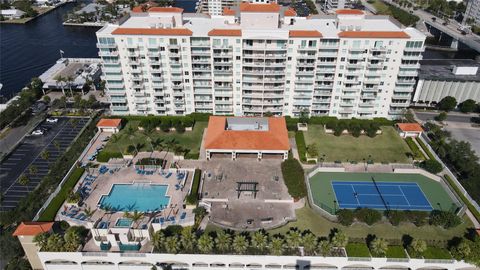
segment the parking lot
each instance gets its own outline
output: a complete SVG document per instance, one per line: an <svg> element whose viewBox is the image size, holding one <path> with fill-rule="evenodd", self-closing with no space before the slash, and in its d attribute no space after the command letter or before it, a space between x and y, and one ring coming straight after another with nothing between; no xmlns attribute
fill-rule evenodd
<svg viewBox="0 0 480 270"><path fill-rule="evenodd" d="M48 174L49 166L55 162L58 157L62 155L88 121L88 118L76 118L60 117L57 123L49 123L45 121L38 125L35 130L39 129L44 131L44 135L27 135L21 142L0 165L0 189L3 194L0 210L4 211L9 210L16 207L21 199L27 196L27 194L36 188L44 176ZM27 185L22 185L18 183L18 179L23 173L28 177L29 181ZM49 154L42 155L44 151Z"/></svg>

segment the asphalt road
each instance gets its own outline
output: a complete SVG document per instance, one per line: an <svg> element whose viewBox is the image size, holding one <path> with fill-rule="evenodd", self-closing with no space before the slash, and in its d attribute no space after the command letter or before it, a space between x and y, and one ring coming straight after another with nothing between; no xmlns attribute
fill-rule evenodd
<svg viewBox="0 0 480 270"><path fill-rule="evenodd" d="M19 201L28 195L28 193L35 189L44 176L48 174L50 165L54 163L58 157L62 155L87 122L89 118L72 118L60 117L57 123L52 123L42 122L35 128L42 128L47 130L44 135L30 135L24 138L21 142L0 165L0 190L3 195L0 210L8 210L17 206ZM17 179L23 172L29 179L29 183L24 186L18 183ZM49 158L46 160L41 157L41 153L45 150L49 153ZM38 171L34 174L29 174L29 166L36 167Z"/></svg>
<svg viewBox="0 0 480 270"><path fill-rule="evenodd" d="M450 113L447 117L447 121L463 123L470 123L470 118L474 115L466 115L462 114ZM422 121L433 120L435 116L436 116L441 112L427 112L415 111L416 116Z"/></svg>

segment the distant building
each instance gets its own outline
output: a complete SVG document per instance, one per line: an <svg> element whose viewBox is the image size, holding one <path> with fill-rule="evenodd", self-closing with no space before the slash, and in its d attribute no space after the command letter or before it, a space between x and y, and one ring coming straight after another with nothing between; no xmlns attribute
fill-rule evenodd
<svg viewBox="0 0 480 270"><path fill-rule="evenodd" d="M344 9L351 8L352 6L352 1L350 0L326 0L325 3L325 10L327 11L332 10L334 11L340 9Z"/></svg>
<svg viewBox="0 0 480 270"><path fill-rule="evenodd" d="M5 10L1 10L0 13L5 19L18 19L22 17L22 16L26 13L22 11L17 9L7 9Z"/></svg>
<svg viewBox="0 0 480 270"><path fill-rule="evenodd" d="M476 101L480 101L480 72L478 71L480 64L472 60L422 60L419 72L419 77L413 100L414 105L434 105L446 96L453 96L459 103L471 98Z"/></svg>
<svg viewBox="0 0 480 270"><path fill-rule="evenodd" d="M243 2L258 3L264 3L266 4L271 3L275 3L278 1L274 0L248 0L244 1L240 0L201 0L198 2L198 6L197 10L199 13L203 13L215 16L224 15L228 15L223 12L228 8L234 7L239 5L239 4Z"/></svg>
<svg viewBox="0 0 480 270"><path fill-rule="evenodd" d="M468 2L464 18L464 23L465 23L470 20L474 20L473 21L476 25L480 25L480 0L470 0Z"/></svg>

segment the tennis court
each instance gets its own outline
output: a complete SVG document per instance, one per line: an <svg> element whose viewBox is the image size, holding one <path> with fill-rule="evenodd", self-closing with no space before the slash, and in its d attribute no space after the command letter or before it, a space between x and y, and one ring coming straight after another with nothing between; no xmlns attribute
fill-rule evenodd
<svg viewBox="0 0 480 270"><path fill-rule="evenodd" d="M352 209L363 207L384 210L388 208L392 210L418 210L425 211L436 210L454 211L461 205L451 192L443 184L420 174L380 173L324 172L318 172L309 178L308 183L311 191L312 203L333 215L341 208ZM357 197L353 194L356 193Z"/></svg>
<svg viewBox="0 0 480 270"><path fill-rule="evenodd" d="M339 208L344 209L369 208L380 210L416 210L429 211L433 210L429 202L420 187L415 183L391 182L379 182L375 181L369 182L332 181L332 186L334 190L336 198Z"/></svg>

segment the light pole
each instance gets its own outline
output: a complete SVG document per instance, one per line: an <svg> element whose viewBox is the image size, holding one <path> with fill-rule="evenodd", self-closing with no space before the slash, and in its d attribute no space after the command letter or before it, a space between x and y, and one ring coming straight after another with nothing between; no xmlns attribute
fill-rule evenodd
<svg viewBox="0 0 480 270"><path fill-rule="evenodd" d="M368 164L371 160L371 155L369 155L368 158L366 165L365 171L368 171Z"/></svg>
<svg viewBox="0 0 480 270"><path fill-rule="evenodd" d="M365 157L364 159L363 157L364 166L364 170L367 171L367 167L365 166L367 166L366 161Z"/></svg>

